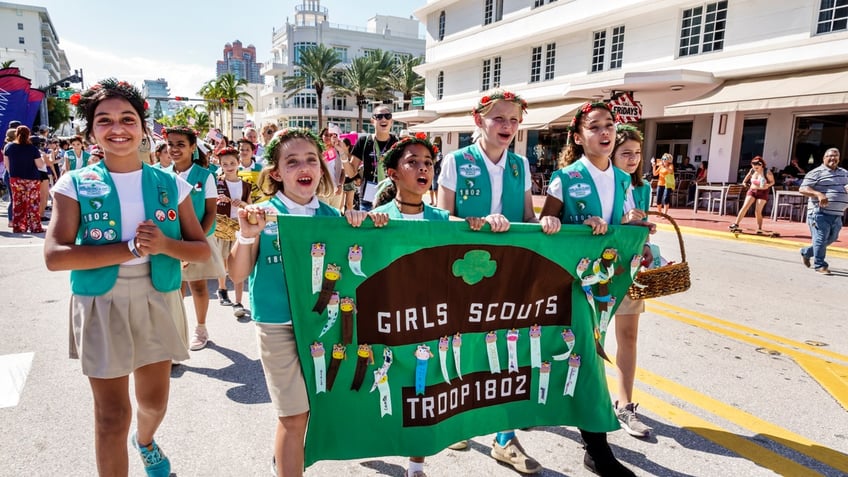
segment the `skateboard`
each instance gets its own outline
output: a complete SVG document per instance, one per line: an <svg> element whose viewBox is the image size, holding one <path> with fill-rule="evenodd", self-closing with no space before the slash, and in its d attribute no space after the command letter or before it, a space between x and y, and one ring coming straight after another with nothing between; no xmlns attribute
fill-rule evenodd
<svg viewBox="0 0 848 477"><path fill-rule="evenodd" d="M769 237L771 238L780 237L780 234L777 232L764 230L756 231L758 230L749 229L737 228L730 231L737 239L740 234L749 235Z"/></svg>

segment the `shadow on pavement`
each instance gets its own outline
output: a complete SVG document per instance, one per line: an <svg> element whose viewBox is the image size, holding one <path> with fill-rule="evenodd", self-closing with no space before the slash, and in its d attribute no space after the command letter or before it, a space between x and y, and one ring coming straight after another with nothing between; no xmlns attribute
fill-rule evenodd
<svg viewBox="0 0 848 477"><path fill-rule="evenodd" d="M196 367L185 364L191 361L184 362L178 366L172 367L171 378L180 378L186 373L190 372L227 382L239 384L240 385L227 390L227 397L235 402L243 404L251 404L270 403L270 397L268 393L261 363L258 359L253 360L239 352L219 346L210 340L204 350L217 351L232 361L232 365L219 369Z"/></svg>

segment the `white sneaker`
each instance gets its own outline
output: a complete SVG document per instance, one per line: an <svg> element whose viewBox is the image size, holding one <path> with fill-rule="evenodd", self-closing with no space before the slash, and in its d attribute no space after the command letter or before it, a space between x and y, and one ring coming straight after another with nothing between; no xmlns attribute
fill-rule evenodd
<svg viewBox="0 0 848 477"><path fill-rule="evenodd" d="M205 327L196 327L192 338L190 342L190 350L195 351L203 349L207 345L208 341L208 332Z"/></svg>

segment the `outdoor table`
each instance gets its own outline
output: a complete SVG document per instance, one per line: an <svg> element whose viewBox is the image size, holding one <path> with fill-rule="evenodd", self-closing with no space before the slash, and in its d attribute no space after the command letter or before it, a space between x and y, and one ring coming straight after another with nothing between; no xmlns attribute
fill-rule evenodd
<svg viewBox="0 0 848 477"><path fill-rule="evenodd" d="M702 192L709 192L708 197L712 197L713 192L719 192L719 197L720 201L719 208L719 214L721 214L723 210L726 193L729 187L728 185L697 185L694 197L693 212L697 214L699 199Z"/></svg>
<svg viewBox="0 0 848 477"><path fill-rule="evenodd" d="M793 197L799 197L804 198L805 196L796 190L782 190L776 189L774 193L774 203L772 209L772 220L776 222L779 206L781 203L781 198L786 198L785 203L795 204ZM806 206L805 201L802 200L800 204L801 208ZM792 214L790 209L789 220L792 221Z"/></svg>

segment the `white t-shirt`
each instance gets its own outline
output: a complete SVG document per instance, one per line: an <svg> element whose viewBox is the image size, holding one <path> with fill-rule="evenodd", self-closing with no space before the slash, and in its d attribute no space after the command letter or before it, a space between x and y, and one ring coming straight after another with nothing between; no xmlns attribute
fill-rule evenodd
<svg viewBox="0 0 848 477"><path fill-rule="evenodd" d="M121 217L121 241L125 242L135 237L137 225L146 220L142 189L142 170L125 173L110 173L119 197ZM70 174L65 174L60 177L51 190L52 194L58 193L79 202ZM177 183L179 200L178 204L183 202L190 194L192 187L184 180L177 178ZM139 258L134 258L122 263L126 265L132 265L149 262L149 255Z"/></svg>
<svg viewBox="0 0 848 477"><path fill-rule="evenodd" d="M320 206L318 199L314 195L310 202L304 205L298 204L286 196L282 191L278 191L275 196L280 199L286 207L290 215L294 215L315 216L316 212Z"/></svg>
<svg viewBox="0 0 848 477"><path fill-rule="evenodd" d="M229 193L229 198L241 199L243 192L243 182L239 180L233 182L225 180L225 184L227 185ZM238 217L238 207L232 206L230 209L230 218L237 219Z"/></svg>
<svg viewBox="0 0 848 477"><path fill-rule="evenodd" d="M611 160L606 170L601 170L594 166L585 155L579 159L586 167L596 187L598 196L601 202L603 218L607 223L611 223L615 194L615 175ZM551 182L547 190L547 194L563 202L563 185L558 175ZM629 195L632 201L632 191Z"/></svg>
<svg viewBox="0 0 848 477"><path fill-rule="evenodd" d="M506 164L506 158L508 151L505 149L499 161L495 163L487 156L477 142L471 147L475 147L483 158L486 166L490 181L491 199L491 206L490 213L494 214L498 214L502 213L503 207L502 201L503 189L503 176ZM438 181L440 187L443 186L447 189L455 193L457 188L456 162L453 154L446 154L442 160L441 171ZM528 160L522 157L525 181L524 190L529 192L532 183Z"/></svg>

